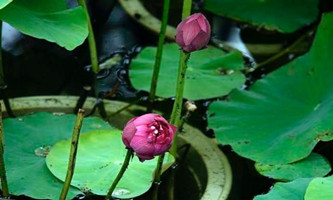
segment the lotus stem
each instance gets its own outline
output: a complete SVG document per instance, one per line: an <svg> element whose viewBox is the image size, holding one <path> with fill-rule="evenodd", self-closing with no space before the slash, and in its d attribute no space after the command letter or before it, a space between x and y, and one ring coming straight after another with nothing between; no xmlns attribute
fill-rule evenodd
<svg viewBox="0 0 333 200"><path fill-rule="evenodd" d="M184 0L183 3L182 16L182 20L183 20L185 19L191 15L192 1L193 0Z"/></svg>
<svg viewBox="0 0 333 200"><path fill-rule="evenodd" d="M170 123L176 126L178 126L180 119L182 109L183 99L183 95L185 79L184 80L187 66L188 58L189 60L190 53L188 53L181 51L181 55L179 65L177 84L176 91L176 96L170 120ZM162 169L164 157L164 154L163 154L159 156L157 165L155 171L155 177L154 181L155 183L159 183L160 181L160 177ZM178 157L177 148L177 135L176 133L173 139L173 143L169 151L176 158ZM159 184L155 184L155 185L153 193L153 200L157 200Z"/></svg>
<svg viewBox="0 0 333 200"><path fill-rule="evenodd" d="M86 15L88 26L89 33L88 34L88 40L90 52L91 61L92 69L95 74L97 74L99 69L98 59L96 46L95 37L94 39L94 34L90 18L89 14L85 0L78 0L79 5L83 7Z"/></svg>
<svg viewBox="0 0 333 200"><path fill-rule="evenodd" d="M14 118L15 116L12 111L10 104L10 103L6 94L5 90L7 89L7 85L6 85L4 73L3 66L2 48L2 39L1 41L2 35L2 25L3 23L0 19L0 95L2 98L7 112L8 116Z"/></svg>
<svg viewBox="0 0 333 200"><path fill-rule="evenodd" d="M69 161L68 166L67 172L64 184L60 195L59 200L65 200L69 189L72 178L74 174L76 157L77 153L79 138L81 128L84 117L84 111L83 109L79 109L76 119L73 131L72 138L70 153Z"/></svg>
<svg viewBox="0 0 333 200"><path fill-rule="evenodd" d="M170 123L176 126L179 124L182 109L183 99L183 94L185 83L185 78L188 60L189 60L190 54L183 51L180 51L180 58L178 72L176 91L176 95L174 103L170 120ZM184 0L183 4L182 19L185 19L191 14L192 0ZM160 182L161 170L163 165L164 155L163 153L159 158L158 161L155 173L155 183L159 183ZM178 156L177 151L177 134L175 134L173 141L173 143L169 151L177 159ZM157 196L159 185L160 184L156 184L154 188L153 195L153 200L157 200L158 194ZM171 198L173 197L168 197Z"/></svg>
<svg viewBox="0 0 333 200"><path fill-rule="evenodd" d="M129 162L133 154L133 150L131 149L127 149L127 151L125 159L119 172L117 176L113 182L105 198L107 200L111 199L112 195L113 192L119 182L126 170L129 164Z"/></svg>
<svg viewBox="0 0 333 200"><path fill-rule="evenodd" d="M158 191L161 180L161 174L163 163L164 158L165 154L163 154L158 157L158 159L157 166L155 170L154 187L152 197L153 200L157 200L158 198Z"/></svg>
<svg viewBox="0 0 333 200"><path fill-rule="evenodd" d="M289 46L282 50L278 53L276 54L264 61L251 68L249 68L246 70L245 71L246 74L254 71L265 66L270 63L271 63L280 58L288 53L292 50L296 48L299 44L307 38L308 38L313 34L313 30L311 28L311 30L306 32L306 33L302 35Z"/></svg>
<svg viewBox="0 0 333 200"><path fill-rule="evenodd" d="M156 53L155 61L151 83L150 91L148 101L149 99L149 104L147 110L148 114L152 111L153 107L153 103L155 99L157 86L159 73L161 64L163 51L163 47L165 40L165 35L167 27L168 17L169 14L170 0L164 0L163 11L162 22L161 24L159 37L158 41L158 45Z"/></svg>
<svg viewBox="0 0 333 200"><path fill-rule="evenodd" d="M175 101L173 105L173 108L171 116L170 123L176 126L177 126L181 123L179 123L180 120L183 103L183 94L185 83L185 78L187 66L187 63L189 59L190 55L190 53L188 53L181 51L179 67L178 72L177 85ZM170 149L170 153L176 157L177 159L177 133L174 138L172 147Z"/></svg>
<svg viewBox="0 0 333 200"><path fill-rule="evenodd" d="M1 47L0 52L0 86L6 85L5 84L4 74L3 65L2 50L2 25L3 23L0 19L0 49Z"/></svg>
<svg viewBox="0 0 333 200"><path fill-rule="evenodd" d="M9 196L8 184L7 182L5 166L4 157L4 135L3 131L2 114L2 108L0 103L0 171L1 185L3 196L3 197L8 198Z"/></svg>

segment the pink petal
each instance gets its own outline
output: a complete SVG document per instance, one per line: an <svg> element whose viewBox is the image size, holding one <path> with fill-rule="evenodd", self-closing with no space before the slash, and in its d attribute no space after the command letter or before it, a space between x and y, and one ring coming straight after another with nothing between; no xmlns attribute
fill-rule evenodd
<svg viewBox="0 0 333 200"><path fill-rule="evenodd" d="M136 153L137 157L139 158L140 162L144 162L146 160L150 160L154 158L154 156L148 155L144 155Z"/></svg>
<svg viewBox="0 0 333 200"><path fill-rule="evenodd" d="M133 150L134 151L139 154L147 155L151 155L153 154L155 150L153 145L148 141L146 137L138 136L134 136L131 141L130 145Z"/></svg>
<svg viewBox="0 0 333 200"><path fill-rule="evenodd" d="M155 118L155 120L159 121L166 124L169 124L167 120L161 116L159 115L158 114Z"/></svg>
<svg viewBox="0 0 333 200"><path fill-rule="evenodd" d="M171 124L169 124L170 132L173 137L177 131L178 128L175 126Z"/></svg>
<svg viewBox="0 0 333 200"><path fill-rule="evenodd" d="M207 22L205 21L207 21L205 17L202 15L200 15L197 19L197 21L202 31L207 32Z"/></svg>
<svg viewBox="0 0 333 200"><path fill-rule="evenodd" d="M191 44L187 45L182 48L185 52L192 52L196 50L198 50Z"/></svg>
<svg viewBox="0 0 333 200"><path fill-rule="evenodd" d="M149 127L148 127L145 125L141 125L136 127L136 131L135 135L137 136L148 137L149 133L148 134Z"/></svg>
<svg viewBox="0 0 333 200"><path fill-rule="evenodd" d="M155 150L154 155L159 155L164 153L168 151L171 146L170 142L169 144L155 144Z"/></svg>
<svg viewBox="0 0 333 200"><path fill-rule="evenodd" d="M126 124L124 129L123 132L122 137L123 143L124 143L126 147L130 148L130 143L136 131L136 128L133 122L136 118L137 117L133 118Z"/></svg>
<svg viewBox="0 0 333 200"><path fill-rule="evenodd" d="M210 39L210 35L203 31L200 31L200 32L192 42L193 43L191 43L196 50L202 49L202 48L206 47Z"/></svg>
<svg viewBox="0 0 333 200"><path fill-rule="evenodd" d="M132 139L131 145L133 150L139 158L139 159L142 163L144 160L149 160L154 158L155 147L150 143L148 143L146 139L134 136L133 141ZM137 142L132 142L135 141Z"/></svg>
<svg viewBox="0 0 333 200"><path fill-rule="evenodd" d="M150 114L145 114L136 118L134 121L134 123L136 126L149 124L149 123L153 122L155 118L157 115L158 114L154 114L148 113Z"/></svg>
<svg viewBox="0 0 333 200"><path fill-rule="evenodd" d="M176 29L178 34L178 31L182 31L182 29L186 21L187 20L185 20L181 21L178 25Z"/></svg>
<svg viewBox="0 0 333 200"><path fill-rule="evenodd" d="M180 46L183 47L185 44L183 38L183 31L177 31L177 33L175 39L176 43Z"/></svg>
<svg viewBox="0 0 333 200"><path fill-rule="evenodd" d="M198 17L199 17L203 14L199 13L194 13L196 14L193 14L186 18L184 21L186 21L186 23L188 23L194 20L198 19Z"/></svg>
<svg viewBox="0 0 333 200"><path fill-rule="evenodd" d="M192 41L200 31L200 27L197 22L196 20L194 21L193 21L184 25L183 30L183 36L184 42L186 46L191 44Z"/></svg>
<svg viewBox="0 0 333 200"><path fill-rule="evenodd" d="M165 141L165 136L166 135L162 134L158 136L156 140L156 143L164 143Z"/></svg>

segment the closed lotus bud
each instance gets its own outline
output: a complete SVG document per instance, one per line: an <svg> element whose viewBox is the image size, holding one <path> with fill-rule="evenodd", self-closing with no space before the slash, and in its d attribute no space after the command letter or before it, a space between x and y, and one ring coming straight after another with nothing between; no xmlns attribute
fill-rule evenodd
<svg viewBox="0 0 333 200"><path fill-rule="evenodd" d="M211 32L211 28L209 23L205 16L201 13L197 13L190 16L181 22L177 27L177 31L175 40L181 47L183 51L188 52L192 52L206 47L210 39Z"/></svg>
<svg viewBox="0 0 333 200"><path fill-rule="evenodd" d="M127 123L123 131L122 138L123 142L127 148L132 149L136 154L141 162L152 159L157 155L165 153L171 147L174 136L178 128L170 124L161 116L156 114L146 114L141 116L133 118Z"/></svg>

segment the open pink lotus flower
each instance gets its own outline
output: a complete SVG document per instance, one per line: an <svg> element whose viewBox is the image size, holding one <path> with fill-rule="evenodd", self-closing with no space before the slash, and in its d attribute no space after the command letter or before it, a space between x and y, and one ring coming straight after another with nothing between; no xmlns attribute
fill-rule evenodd
<svg viewBox="0 0 333 200"><path fill-rule="evenodd" d="M122 139L126 147L132 149L136 154L139 158L141 162L152 159L157 155L165 153L171 147L174 136L178 128L170 124L161 116L156 114L146 114L138 117L135 117L128 122L123 130Z"/></svg>
<svg viewBox="0 0 333 200"><path fill-rule="evenodd" d="M186 52L191 52L202 49L202 48L206 47L210 39L211 32L211 28L209 23L205 16L201 13L197 13L190 16L181 22L177 27L177 31L175 39L177 43L181 46L182 50Z"/></svg>

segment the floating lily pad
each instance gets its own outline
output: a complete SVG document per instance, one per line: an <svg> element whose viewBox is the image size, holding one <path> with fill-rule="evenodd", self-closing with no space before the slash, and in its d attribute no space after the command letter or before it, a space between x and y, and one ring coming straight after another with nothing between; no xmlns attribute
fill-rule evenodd
<svg viewBox="0 0 333 200"><path fill-rule="evenodd" d="M234 151L243 156L265 164L281 164L294 162L308 156L316 144L320 141L328 141L333 139L333 70L332 63L333 41L332 34L333 36L333 13L328 14L324 14L316 34L314 42L309 53L296 59L252 85L249 91L239 90L234 90L229 97L229 101L223 101L215 102L208 108L211 115L209 118L209 127L214 128L216 136L220 143L231 145Z"/></svg>
<svg viewBox="0 0 333 200"><path fill-rule="evenodd" d="M109 188L120 170L127 151L122 141L121 136L122 131L118 130L107 131L99 130L83 134L80 137L76 165L74 175L71 184L82 190L87 190L95 194L102 195L106 195ZM153 180L153 175L157 162L157 157L153 160L148 160L142 163L135 156L131 161L124 175L117 186L113 194L116 198L132 198L140 195L148 191L152 184ZM64 180L66 175L71 139L56 143L46 158L48 168L58 179ZM170 166L173 161L173 157L169 154L166 155L165 165Z"/></svg>
<svg viewBox="0 0 333 200"><path fill-rule="evenodd" d="M3 120L5 144L5 162L10 193L16 195L24 195L38 199L58 199L63 185L63 182L56 178L48 169L45 162L45 157L52 146L57 142L71 137L76 115L67 115L47 113L36 113L34 114L16 118L9 118ZM99 118L95 117L89 117L84 120L82 132L98 129L113 129L111 126ZM67 197L70 199L83 192L71 186Z"/></svg>
<svg viewBox="0 0 333 200"><path fill-rule="evenodd" d="M300 178L302 179L297 179L291 182L285 183L276 183L269 193L264 195L259 195L254 198L254 200L304 200L304 196L309 183L312 179L310 178ZM318 200L320 199L315 199Z"/></svg>
<svg viewBox="0 0 333 200"><path fill-rule="evenodd" d="M269 165L265 164L257 163L255 165L256 170L261 174L265 176L279 180L285 181L289 181L294 180L300 178L307 178L320 177L324 176L330 172L331 168L329 162L322 156L316 153L312 153L306 158L302 160L298 161L294 163L277 165Z"/></svg>
<svg viewBox="0 0 333 200"><path fill-rule="evenodd" d="M189 61L185 79L184 97L191 100L207 99L222 96L228 94L232 89L241 87L245 83L245 78L243 74L238 71L244 67L241 53L236 51L230 53L226 53L214 47L209 47L203 50L192 53ZM167 98L175 96L179 59L179 46L176 44L168 44L164 46L163 55L156 94L158 96ZM151 79L155 60L156 48L154 47L147 47L133 60L130 69L130 79L134 87L141 90L150 91Z"/></svg>
<svg viewBox="0 0 333 200"><path fill-rule="evenodd" d="M83 8L79 7L72 9L67 9L66 6L65 1L61 0L28 0L30 1L22 0L16 0L0 10L0 19L11 25L23 33L40 39L44 39L57 44L69 50L72 50L79 45L82 44L88 35L87 20Z"/></svg>
<svg viewBox="0 0 333 200"><path fill-rule="evenodd" d="M305 200L328 200L333 199L333 190L332 192L333 184L333 176L329 176L331 177L321 178L316 178L312 180L309 184L305 194Z"/></svg>
<svg viewBox="0 0 333 200"><path fill-rule="evenodd" d="M245 22L271 30L276 30L287 33L296 31L298 29L315 21L318 16L319 10L319 0L293 0L292 3L287 0L205 0L204 8L212 12L217 15L231 18L236 20Z"/></svg>

